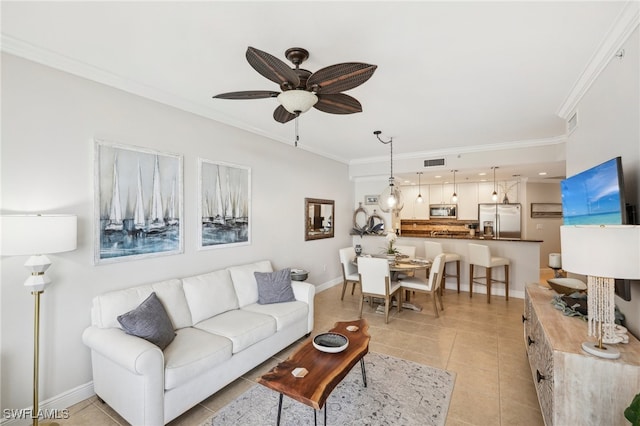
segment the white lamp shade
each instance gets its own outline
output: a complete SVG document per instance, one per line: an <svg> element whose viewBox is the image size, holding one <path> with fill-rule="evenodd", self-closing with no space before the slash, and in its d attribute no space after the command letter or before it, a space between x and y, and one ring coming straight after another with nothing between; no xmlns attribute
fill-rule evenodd
<svg viewBox="0 0 640 426"><path fill-rule="evenodd" d="M75 250L77 246L77 217L73 215L2 215L0 219L0 230L1 236L0 255L31 255L57 253Z"/></svg>
<svg viewBox="0 0 640 426"><path fill-rule="evenodd" d="M564 270L579 274L598 277L626 279L640 279L640 226L636 225L576 225L568 226L561 226L561 244L562 266Z"/></svg>
<svg viewBox="0 0 640 426"><path fill-rule="evenodd" d="M297 112L302 113L306 112L319 101L316 95L305 90L288 90L281 93L276 98L287 111L293 114Z"/></svg>

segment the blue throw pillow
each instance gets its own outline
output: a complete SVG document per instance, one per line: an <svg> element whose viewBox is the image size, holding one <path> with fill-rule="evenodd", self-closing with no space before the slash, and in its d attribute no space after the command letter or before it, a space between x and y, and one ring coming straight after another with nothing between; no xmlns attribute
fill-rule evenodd
<svg viewBox="0 0 640 426"><path fill-rule="evenodd" d="M156 345L163 350L172 342L176 335L174 331L173 325L164 307L154 291L150 296L146 299L136 308L128 312L117 317L118 322L120 323L126 333L132 335L142 338Z"/></svg>
<svg viewBox="0 0 640 426"><path fill-rule="evenodd" d="M259 299L258 300L258 304L269 304L296 301L291 284L291 276L290 267L282 270L269 273L261 272L253 272L256 279Z"/></svg>

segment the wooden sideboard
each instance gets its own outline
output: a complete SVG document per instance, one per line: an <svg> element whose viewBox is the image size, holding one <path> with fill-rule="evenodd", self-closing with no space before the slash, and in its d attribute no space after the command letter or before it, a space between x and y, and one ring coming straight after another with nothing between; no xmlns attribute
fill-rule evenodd
<svg viewBox="0 0 640 426"><path fill-rule="evenodd" d="M528 284L525 289L524 338L530 365L543 417L546 425L623 425L628 424L624 417L624 410L640 390L640 342L630 334L630 343L616 345L621 353L620 359L612 360L595 357L581 350L582 341L595 341L594 337L588 337L587 323L579 318L565 316L550 303L556 292L538 284Z"/></svg>

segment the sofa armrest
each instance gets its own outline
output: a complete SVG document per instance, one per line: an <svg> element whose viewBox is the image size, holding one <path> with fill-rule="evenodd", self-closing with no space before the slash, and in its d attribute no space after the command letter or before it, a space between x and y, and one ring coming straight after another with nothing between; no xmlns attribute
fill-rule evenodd
<svg viewBox="0 0 640 426"><path fill-rule="evenodd" d="M292 287L296 300L304 302L308 304L308 316L307 333L311 333L313 331L314 323L314 308L315 286L309 283L298 281L292 281Z"/></svg>
<svg viewBox="0 0 640 426"><path fill-rule="evenodd" d="M141 338L127 334L122 330L118 328L100 328L92 326L84 331L82 337L84 344L100 354L133 373L141 375L146 374L163 374L164 366L164 357L162 352L159 347Z"/></svg>

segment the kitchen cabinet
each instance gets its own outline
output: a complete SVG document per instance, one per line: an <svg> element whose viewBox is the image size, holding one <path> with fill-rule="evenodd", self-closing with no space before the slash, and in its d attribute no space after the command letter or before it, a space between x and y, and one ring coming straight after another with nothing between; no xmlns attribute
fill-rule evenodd
<svg viewBox="0 0 640 426"><path fill-rule="evenodd" d="M461 184L457 184L458 204L458 220L478 220L478 196L477 183L463 183Z"/></svg>

